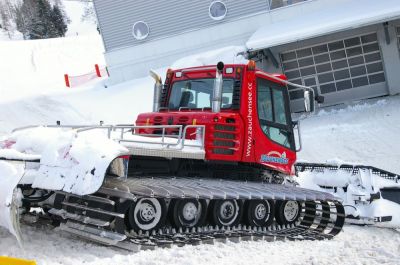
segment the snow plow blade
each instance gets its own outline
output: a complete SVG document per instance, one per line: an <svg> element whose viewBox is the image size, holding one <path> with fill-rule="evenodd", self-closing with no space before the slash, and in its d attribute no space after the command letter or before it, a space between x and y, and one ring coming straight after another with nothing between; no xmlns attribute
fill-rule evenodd
<svg viewBox="0 0 400 265"><path fill-rule="evenodd" d="M61 128L47 128L39 126L35 127L17 130L0 143L0 225L9 230L18 240L21 245L21 235L19 227L19 210L24 199L19 187L29 186L34 189L47 190L49 195L52 191L62 191L82 195L91 194L97 191L103 183L107 169L113 160L117 157L128 152L126 148L107 138L102 131L92 134L77 133L78 131L70 128L66 130Z"/></svg>
<svg viewBox="0 0 400 265"><path fill-rule="evenodd" d="M0 158L0 169L1 179L2 183L0 187L0 226L4 227L10 231L14 235L18 241L18 242L22 247L21 232L20 230L19 219L20 199L22 196L17 186L24 174L26 166L24 161L17 161L15 160L6 162Z"/></svg>
<svg viewBox="0 0 400 265"><path fill-rule="evenodd" d="M354 224L374 225L378 226L396 228L400 228L400 175L381 169L372 166L345 164L331 164L298 162L295 167L300 178L301 186L305 188L328 192L341 198L345 207L346 217L346 222Z"/></svg>

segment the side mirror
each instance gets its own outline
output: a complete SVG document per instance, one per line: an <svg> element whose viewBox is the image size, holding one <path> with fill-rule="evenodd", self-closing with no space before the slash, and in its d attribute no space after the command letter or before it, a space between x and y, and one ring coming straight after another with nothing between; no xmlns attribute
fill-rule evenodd
<svg viewBox="0 0 400 265"><path fill-rule="evenodd" d="M304 92L304 97L305 111L308 112L314 112L315 108L315 107L314 90L307 90L305 91Z"/></svg>
<svg viewBox="0 0 400 265"><path fill-rule="evenodd" d="M318 95L317 94L316 98L315 98L318 103L323 104L324 102L324 96Z"/></svg>

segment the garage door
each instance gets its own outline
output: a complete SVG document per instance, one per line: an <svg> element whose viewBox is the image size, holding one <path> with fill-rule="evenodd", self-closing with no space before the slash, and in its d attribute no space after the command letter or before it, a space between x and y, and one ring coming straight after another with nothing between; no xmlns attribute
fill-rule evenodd
<svg viewBox="0 0 400 265"><path fill-rule="evenodd" d="M360 90L364 93L364 97L368 97L367 91L371 91L372 96L374 86L383 87L381 83L385 84L385 77L380 49L378 42L376 32L364 35L317 45L309 47L285 52L281 54L281 61L284 72L290 81L300 84L312 87L327 98L329 103L337 103L348 100L354 93L354 98L360 98ZM303 96L303 91L289 86L291 101L300 100Z"/></svg>

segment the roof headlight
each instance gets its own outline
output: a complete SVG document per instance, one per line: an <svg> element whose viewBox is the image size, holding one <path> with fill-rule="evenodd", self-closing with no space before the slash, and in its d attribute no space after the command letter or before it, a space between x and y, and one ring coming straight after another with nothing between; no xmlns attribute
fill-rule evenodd
<svg viewBox="0 0 400 265"><path fill-rule="evenodd" d="M225 71L226 73L227 74L232 74L234 70L233 69L232 67L228 67L228 69L227 67Z"/></svg>

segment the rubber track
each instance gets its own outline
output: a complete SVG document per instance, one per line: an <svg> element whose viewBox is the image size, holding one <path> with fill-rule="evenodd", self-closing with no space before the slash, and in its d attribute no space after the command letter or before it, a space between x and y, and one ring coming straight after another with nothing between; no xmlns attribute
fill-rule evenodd
<svg viewBox="0 0 400 265"><path fill-rule="evenodd" d="M254 182L205 179L201 180L184 178L130 178L126 180L109 178L99 191L101 197L112 191L113 198L127 199L127 193L132 195L129 200L134 201L141 197L170 198L221 199L251 199L296 200L302 203L303 210L299 221L295 224L284 226L280 226L275 223L269 227L252 227L240 225L233 227L214 227L210 226L181 230L177 230L170 227L165 227L156 231L146 232L139 231L138 233L131 231L124 240L119 240L112 243L104 240L104 232L109 233L111 238L121 238L126 235L106 229L78 222L69 218L62 229L90 240L133 251L144 249L153 249L159 247L168 247L172 245L192 245L213 243L217 241L224 242L228 240L235 242L243 240L265 240L269 241L282 240L318 240L331 239L340 232L344 224L344 209L341 203L337 201L335 197L327 193L303 189L292 186ZM96 240L96 235L89 235L93 232L103 237ZM115 222L123 222L122 218L117 217Z"/></svg>
<svg viewBox="0 0 400 265"><path fill-rule="evenodd" d="M133 233L129 234L127 238L118 242L110 243L104 243L89 235L91 230L96 229L104 238L104 230L89 225L73 222L73 227L82 227L73 233L74 234L92 241L110 245L131 251L137 251L147 249L155 249L159 247L170 247L173 245L181 246L188 245L211 244L230 241L235 242L252 240L253 241L263 240L267 241L298 240L296 241L309 240L320 240L331 239L341 231L344 221L344 211L340 203L334 203L335 206L330 203L324 202L320 203L309 201L303 204L305 210L301 215L301 220L294 224L285 226L281 226L274 224L267 228L243 226L227 227L214 227L210 226L193 228L184 231L171 228L158 229L158 231ZM336 207L336 212L333 214L329 208ZM317 216L317 211L323 214ZM333 215L333 219L327 218ZM66 228L62 226L62 230L66 230ZM330 232L325 231L330 230Z"/></svg>

